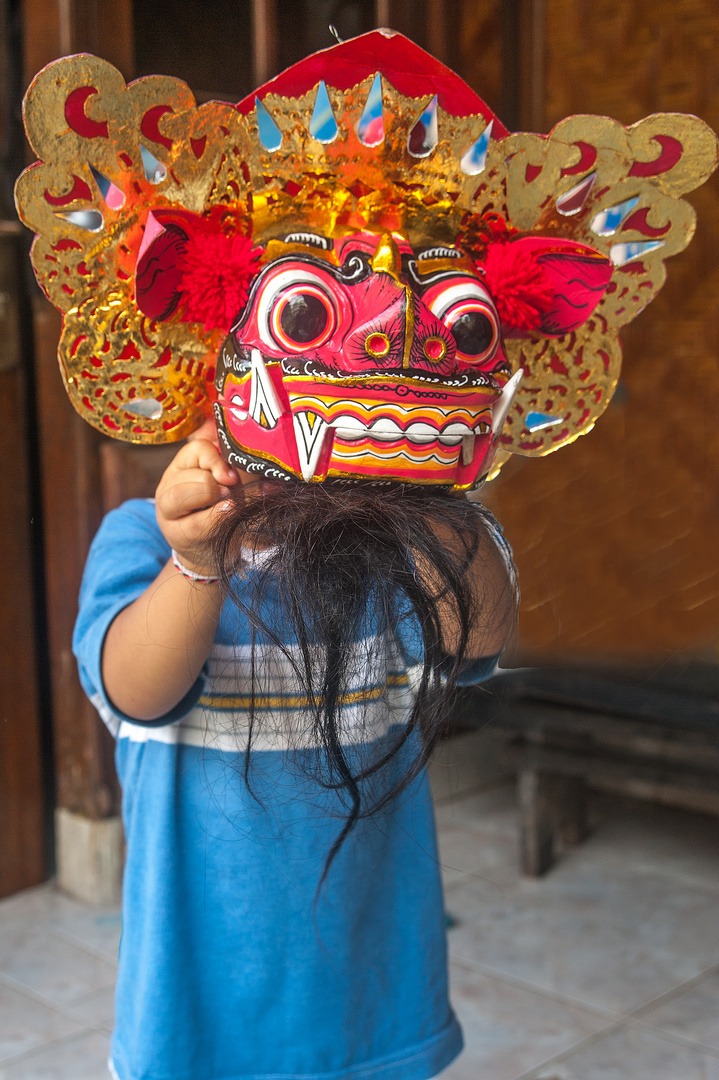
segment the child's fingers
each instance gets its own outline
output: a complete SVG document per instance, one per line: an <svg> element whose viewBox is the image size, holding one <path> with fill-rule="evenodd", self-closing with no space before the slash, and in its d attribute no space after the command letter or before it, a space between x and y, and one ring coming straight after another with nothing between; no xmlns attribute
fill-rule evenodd
<svg viewBox="0 0 719 1080"><path fill-rule="evenodd" d="M161 527L164 525L163 531L172 548L181 553L185 561L189 563L199 557L202 564L204 562L203 553L206 540L216 523L218 515L224 513L228 506L227 500L221 499L218 503L173 520L159 520Z"/></svg>
<svg viewBox="0 0 719 1080"><path fill-rule="evenodd" d="M211 506L227 497L228 489L226 485L218 483L209 471L198 468L178 471L157 489L156 502L158 512L168 519L179 519Z"/></svg>
<svg viewBox="0 0 719 1080"><path fill-rule="evenodd" d="M225 513L231 504L226 499L221 499L220 501L211 506L196 512L188 519L191 524L191 538L193 542L204 540L210 530L216 523L218 515Z"/></svg>
<svg viewBox="0 0 719 1080"><path fill-rule="evenodd" d="M231 486L238 482L238 476L235 470L224 461L215 445L207 440L198 438L186 444L177 454L170 466L170 470L202 469L212 474L217 483Z"/></svg>
<svg viewBox="0 0 719 1080"><path fill-rule="evenodd" d="M238 484L240 477L221 457L216 447L206 439L199 438L183 445L163 475L156 491L156 513L159 526L171 547L193 559L202 548L213 525L214 508L225 503L232 488Z"/></svg>

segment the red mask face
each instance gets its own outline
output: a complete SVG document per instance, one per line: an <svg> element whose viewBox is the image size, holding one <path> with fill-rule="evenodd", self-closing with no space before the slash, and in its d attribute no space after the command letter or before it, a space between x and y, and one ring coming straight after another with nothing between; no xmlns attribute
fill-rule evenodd
<svg viewBox="0 0 719 1080"><path fill-rule="evenodd" d="M244 310L220 352L217 371L217 419L221 443L230 462L271 477L321 481L329 477L365 478L468 489L473 486L491 465L493 414L509 376L495 305L473 265L459 250L437 247L415 254L403 237L360 233L333 240L296 232L273 246L279 254L256 277Z"/></svg>

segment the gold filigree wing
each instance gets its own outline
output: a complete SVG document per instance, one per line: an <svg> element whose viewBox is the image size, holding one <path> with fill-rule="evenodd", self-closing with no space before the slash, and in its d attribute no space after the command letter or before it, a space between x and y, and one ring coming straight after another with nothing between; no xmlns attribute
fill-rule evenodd
<svg viewBox="0 0 719 1080"><path fill-rule="evenodd" d="M60 59L41 71L29 88L24 104L25 125L32 148L41 160L23 172L16 185L16 202L21 220L37 233L31 256L38 281L50 300L63 312L63 330L59 350L60 367L73 405L87 421L107 434L134 442L155 443L181 439L201 424L208 411L212 385L212 359L219 345L218 334L175 317L161 323L145 318L135 305L133 277L149 211L174 208L202 215L215 205L231 203L234 216L247 219L247 187L241 167L224 179L226 157L241 158L246 137L244 122L232 105L213 102L197 107L189 88L179 80L152 76L127 85L112 64L92 56L84 55Z"/></svg>
<svg viewBox="0 0 719 1080"><path fill-rule="evenodd" d="M611 399L620 371L621 352L617 336L620 328L639 314L660 289L666 277L665 260L688 246L695 229L695 211L680 195L702 184L716 167L718 146L716 134L697 117L674 114L656 114L628 128L606 117L576 116L563 121L546 137L519 133L504 140L506 205L510 225L524 233L563 237L584 243L608 255L613 265L612 279L592 318L574 334L558 340L528 338L510 342L508 352L515 371L521 363L526 373L503 432L501 444L505 450L526 455L546 455L590 430ZM533 415L534 423L545 426L527 427L527 417Z"/></svg>
<svg viewBox="0 0 719 1080"><path fill-rule="evenodd" d="M513 371L523 367L525 374L497 445L504 450L526 456L544 456L570 443L590 430L613 396L619 378L622 357L621 344L616 333L608 333L601 318L595 315L576 331L559 339L535 335L506 342L506 353Z"/></svg>

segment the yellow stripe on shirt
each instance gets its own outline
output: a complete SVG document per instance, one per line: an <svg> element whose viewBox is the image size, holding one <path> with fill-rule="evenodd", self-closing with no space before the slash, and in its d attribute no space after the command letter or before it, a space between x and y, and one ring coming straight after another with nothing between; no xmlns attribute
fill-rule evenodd
<svg viewBox="0 0 719 1080"><path fill-rule="evenodd" d="M204 694L199 699L199 704L212 709L225 710L235 709L240 710L266 710L282 708L297 709L315 707L321 702L311 700L305 696L281 695L221 695ZM388 675L384 685L350 692L338 698L338 706L354 705L379 699L384 695L389 686L407 686L409 681L406 672Z"/></svg>

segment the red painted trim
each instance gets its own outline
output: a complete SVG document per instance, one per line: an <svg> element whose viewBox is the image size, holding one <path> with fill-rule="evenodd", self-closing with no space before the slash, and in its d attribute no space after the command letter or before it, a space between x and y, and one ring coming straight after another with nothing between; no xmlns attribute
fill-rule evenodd
<svg viewBox="0 0 719 1080"><path fill-rule="evenodd" d="M255 96L262 98L271 93L292 97L302 96L322 79L328 86L345 91L378 71L404 96L419 98L423 106L436 93L440 107L453 116L482 115L487 121L494 120L492 135L496 140L505 137L509 132L477 94L454 72L401 34L375 30L313 54L292 66L242 100L237 106L240 113L247 114L254 108Z"/></svg>
<svg viewBox="0 0 719 1080"><path fill-rule="evenodd" d="M658 134L651 138L660 145L661 152L657 158L651 161L636 161L629 171L629 176L650 177L663 174L671 170L681 159L683 152L682 142L671 136Z"/></svg>
<svg viewBox="0 0 719 1080"><path fill-rule="evenodd" d="M81 136L87 138L101 137L108 138L108 125L106 121L95 121L86 116L85 109L86 103L90 97L98 93L97 88L90 86L85 86L74 89L66 98L64 111L67 122L71 129Z"/></svg>
<svg viewBox="0 0 719 1080"><path fill-rule="evenodd" d="M173 144L172 140L162 135L159 130L159 123L163 115L169 112L173 112L172 106L167 105L157 105L148 110L142 117L141 126L141 131L144 136L150 140L161 145L170 150Z"/></svg>

